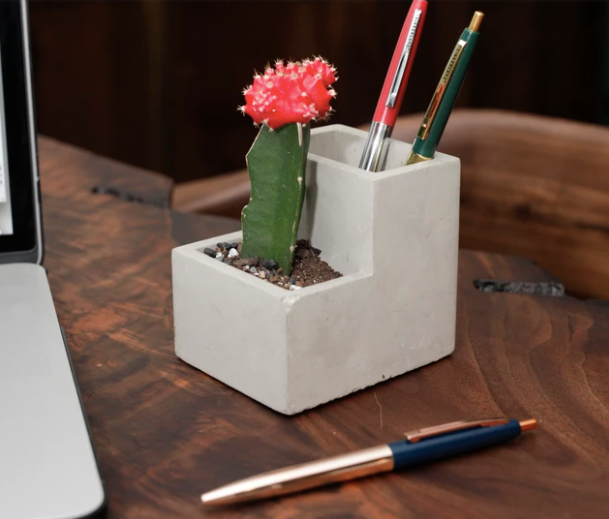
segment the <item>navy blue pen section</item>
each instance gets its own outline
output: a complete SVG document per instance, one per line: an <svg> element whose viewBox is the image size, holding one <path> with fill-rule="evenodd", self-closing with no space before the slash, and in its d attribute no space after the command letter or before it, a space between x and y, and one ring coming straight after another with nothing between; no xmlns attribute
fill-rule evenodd
<svg viewBox="0 0 609 519"><path fill-rule="evenodd" d="M393 452L394 462L394 469L399 469L418 464L428 462L442 458L475 450L502 442L518 436L521 430L518 420L510 420L508 424L488 427L482 427L449 433L412 443L406 440L387 444Z"/></svg>

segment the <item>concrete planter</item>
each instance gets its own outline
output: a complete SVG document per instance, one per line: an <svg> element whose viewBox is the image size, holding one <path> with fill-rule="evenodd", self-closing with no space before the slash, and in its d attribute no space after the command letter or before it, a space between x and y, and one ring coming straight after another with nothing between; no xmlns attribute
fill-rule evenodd
<svg viewBox="0 0 609 519"><path fill-rule="evenodd" d="M288 291L206 256L202 251L221 241L240 241L240 233L221 236L176 248L172 255L176 356L274 410L287 414L294 414L396 376L442 358L454 350L455 335L460 165L459 159L438 153L433 161L402 167L411 145L390 140L386 171L372 174L357 168L367 133L337 124L313 130L308 163L306 200L299 235L323 251L321 257L345 277L295 291Z"/></svg>

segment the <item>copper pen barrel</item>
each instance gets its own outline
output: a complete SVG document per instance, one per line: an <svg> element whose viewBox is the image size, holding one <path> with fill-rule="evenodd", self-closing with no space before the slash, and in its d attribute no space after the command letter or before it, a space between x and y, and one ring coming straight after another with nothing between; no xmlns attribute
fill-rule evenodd
<svg viewBox="0 0 609 519"><path fill-rule="evenodd" d="M201 496L202 501L207 505L224 505L273 497L331 484L393 470L394 464L392 452L388 445L381 445L355 452L297 465L259 475L241 480L206 493Z"/></svg>

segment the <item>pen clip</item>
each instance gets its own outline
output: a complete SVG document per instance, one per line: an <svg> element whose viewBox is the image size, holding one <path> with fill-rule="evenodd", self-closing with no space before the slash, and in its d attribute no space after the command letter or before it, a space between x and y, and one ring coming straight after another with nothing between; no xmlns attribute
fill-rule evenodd
<svg viewBox="0 0 609 519"><path fill-rule="evenodd" d="M503 418L494 418L475 421L458 421L436 426L429 427L405 433L406 439L411 443L413 443L433 437L457 431L478 427L489 427L506 424L510 420Z"/></svg>
<svg viewBox="0 0 609 519"><path fill-rule="evenodd" d="M386 106L391 108L395 107L396 102L408 61L412 46L414 41L422 10L416 9L414 13L402 53L387 97Z"/></svg>
<svg viewBox="0 0 609 519"><path fill-rule="evenodd" d="M459 40L456 45L449 61L444 71L425 115L421 126L418 133L417 137L424 140L428 137L432 124L440 104L445 93L453 73L467 44L466 40Z"/></svg>

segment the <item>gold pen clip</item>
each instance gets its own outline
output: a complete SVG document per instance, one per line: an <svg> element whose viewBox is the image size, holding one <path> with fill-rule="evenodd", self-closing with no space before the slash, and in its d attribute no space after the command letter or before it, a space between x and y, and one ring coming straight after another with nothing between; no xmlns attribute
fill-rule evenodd
<svg viewBox="0 0 609 519"><path fill-rule="evenodd" d="M456 45L449 61L445 69L425 115L417 136L424 141L428 136L440 103L445 93L455 68L467 44L465 40L459 40Z"/></svg>
<svg viewBox="0 0 609 519"><path fill-rule="evenodd" d="M504 418L494 418L475 421L458 421L436 426L421 429L405 433L405 437L411 444L432 437L448 433L477 427L488 427L505 424L509 422L509 420Z"/></svg>
<svg viewBox="0 0 609 519"><path fill-rule="evenodd" d="M400 60L389 91L386 103L386 106L393 108L395 105L404 74L416 33L422 12L421 10L416 9L412 20Z"/></svg>

